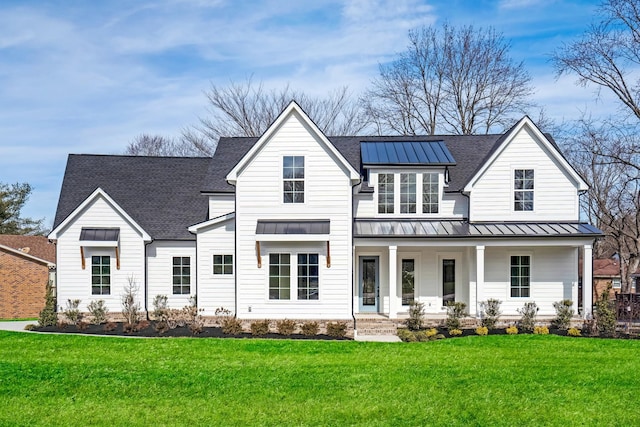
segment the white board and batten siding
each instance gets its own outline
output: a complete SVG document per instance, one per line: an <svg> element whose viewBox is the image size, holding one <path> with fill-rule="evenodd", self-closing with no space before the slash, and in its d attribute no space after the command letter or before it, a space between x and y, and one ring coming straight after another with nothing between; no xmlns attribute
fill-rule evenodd
<svg viewBox="0 0 640 427"><path fill-rule="evenodd" d="M470 221L577 221L579 217L579 205L577 184L558 163L531 131L527 127L523 127L475 183L470 195ZM514 210L514 169L534 169L534 211L523 212Z"/></svg>
<svg viewBox="0 0 640 427"><path fill-rule="evenodd" d="M214 316L217 308L223 308L235 314L235 276L237 267L235 253L235 219L230 219L198 231L197 239L198 289L198 307L204 310L202 314L206 316ZM234 263L233 268L233 274L213 274L213 255L232 255Z"/></svg>
<svg viewBox="0 0 640 427"><path fill-rule="evenodd" d="M352 261L351 246L352 224L352 189L349 174L298 114L294 112L287 117L239 174L236 184L236 223L238 240L237 279L238 316L242 318L268 318L351 319L351 281ZM330 219L330 242L331 268L326 268L326 241L296 243L296 235L292 236L291 242L273 242L261 241L262 268L258 268L256 254L256 225L258 219L309 220ZM301 250L319 254L320 264L319 300L298 300L295 291L295 276L296 256ZM269 300L269 252L291 253L292 286L290 300ZM282 169L284 156L304 156L305 176L304 203L283 203Z"/></svg>
<svg viewBox="0 0 640 427"><path fill-rule="evenodd" d="M168 308L179 309L190 304L189 298L193 295L196 295L196 241L155 241L148 245L147 252L148 278L148 295L147 307L149 311L154 311L153 300L158 295L163 295L167 296ZM173 294L173 257L188 257L190 260L190 294Z"/></svg>
<svg viewBox="0 0 640 427"><path fill-rule="evenodd" d="M97 196L62 229L58 232L57 245L57 291L58 305L64 309L68 299L81 299L80 309L86 313L88 304L94 300L104 300L110 312L120 313L122 309L121 298L130 279L134 280L138 287L137 299L143 306L145 277L144 260L144 239L133 225L129 222L102 196ZM82 269L80 233L83 228L119 228L120 270L116 268L115 247L84 247L85 269ZM92 295L91 276L91 264L93 255L110 256L110 278L111 284L110 295Z"/></svg>

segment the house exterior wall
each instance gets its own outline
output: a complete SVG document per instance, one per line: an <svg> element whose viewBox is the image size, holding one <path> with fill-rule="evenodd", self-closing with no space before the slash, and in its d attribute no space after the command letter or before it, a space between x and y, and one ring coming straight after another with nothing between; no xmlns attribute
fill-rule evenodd
<svg viewBox="0 0 640 427"><path fill-rule="evenodd" d="M32 261L0 249L0 319L24 318L37 317L44 306L45 301L46 285L49 279L49 269L47 265Z"/></svg>
<svg viewBox="0 0 640 427"><path fill-rule="evenodd" d="M237 265L242 266L237 272L237 292L238 316L244 318L286 318L347 319L351 317L351 285L350 280L352 268L351 245L352 225L352 189L348 173L344 168L296 113L291 113L239 175L236 186ZM304 249L320 255L320 271L319 300L295 300L295 284L292 276L292 300L270 300L268 293L269 253L290 253L292 261L291 270L295 269L295 255ZM262 268L257 267L256 241L266 237L256 237L257 219L329 219L331 267L326 267L326 239L321 241L298 243L299 238L292 234L290 242L277 242L261 241ZM305 178L304 203L283 203L283 189L282 176L283 156L305 156Z"/></svg>
<svg viewBox="0 0 640 427"><path fill-rule="evenodd" d="M81 299L80 309L86 312L86 306L93 300L104 300L110 312L120 312L122 308L121 303L121 297L130 279L134 280L138 287L137 301L144 302L145 267L144 244L143 238L135 228L102 196L98 196L77 215L70 222L59 234L57 241L57 290L58 306L64 309L67 299ZM82 268L79 237L82 227L115 227L120 228L120 269L116 269L116 257L114 247L84 247L85 269ZM110 295L92 295L91 286L91 259L92 255L101 255L110 256L111 276L111 290Z"/></svg>
<svg viewBox="0 0 640 427"><path fill-rule="evenodd" d="M576 185L551 156L528 128L524 127L519 132L473 186L470 196L470 221L577 221L579 217L578 191ZM514 211L514 169L534 169L534 210L526 212Z"/></svg>
<svg viewBox="0 0 640 427"><path fill-rule="evenodd" d="M204 310L202 314L208 316L213 316L217 308L223 308L235 314L235 280L237 266L235 252L235 220L231 219L207 228L199 232L197 236L197 241L198 307ZM213 255L233 255L233 274L213 274ZM251 265L256 265L254 259Z"/></svg>
<svg viewBox="0 0 640 427"><path fill-rule="evenodd" d="M209 219L217 218L218 217L235 211L235 194L210 194L209 197Z"/></svg>
<svg viewBox="0 0 640 427"><path fill-rule="evenodd" d="M168 297L168 307L178 309L190 304L190 297L196 295L197 282L196 265L196 241L155 241L147 246L147 270L148 278L147 307L149 311L153 311L153 300L158 295L164 295ZM190 294L173 294L173 257L190 257Z"/></svg>

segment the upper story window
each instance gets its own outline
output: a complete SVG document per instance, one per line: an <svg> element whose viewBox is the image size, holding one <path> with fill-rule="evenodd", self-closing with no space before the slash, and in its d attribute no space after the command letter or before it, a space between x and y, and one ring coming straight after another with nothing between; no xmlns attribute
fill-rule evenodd
<svg viewBox="0 0 640 427"><path fill-rule="evenodd" d="M378 174L378 213L394 213L394 174L390 173L391 174Z"/></svg>
<svg viewBox="0 0 640 427"><path fill-rule="evenodd" d="M92 266L91 275L92 285L92 295L110 295L110 256L91 256Z"/></svg>
<svg viewBox="0 0 640 427"><path fill-rule="evenodd" d="M423 173L423 202L422 213L438 213L439 209L439 177L437 173Z"/></svg>
<svg viewBox="0 0 640 427"><path fill-rule="evenodd" d="M400 213L416 213L416 173L400 173Z"/></svg>
<svg viewBox="0 0 640 427"><path fill-rule="evenodd" d="M304 203L304 156L283 156L283 203Z"/></svg>
<svg viewBox="0 0 640 427"><path fill-rule="evenodd" d="M190 257L173 257L172 273L173 279L173 294L190 294Z"/></svg>
<svg viewBox="0 0 640 427"><path fill-rule="evenodd" d="M534 169L514 169L514 211L533 211L534 207Z"/></svg>

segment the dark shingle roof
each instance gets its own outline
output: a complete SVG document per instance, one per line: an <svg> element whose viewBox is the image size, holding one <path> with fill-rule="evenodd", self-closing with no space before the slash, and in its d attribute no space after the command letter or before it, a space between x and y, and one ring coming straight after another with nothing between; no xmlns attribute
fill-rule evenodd
<svg viewBox="0 0 640 427"><path fill-rule="evenodd" d="M119 205L154 239L184 239L192 240L196 237L189 232L186 227L207 220L208 200L200 194L205 176L212 162L211 158L183 158L95 155L69 155L54 224L54 229L62 222L89 196L98 188L101 188Z"/></svg>

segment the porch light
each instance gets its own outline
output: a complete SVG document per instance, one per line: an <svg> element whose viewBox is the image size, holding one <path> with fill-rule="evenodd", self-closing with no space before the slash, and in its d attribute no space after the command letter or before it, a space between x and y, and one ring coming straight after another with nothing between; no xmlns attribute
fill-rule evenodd
<svg viewBox="0 0 640 427"><path fill-rule="evenodd" d="M450 181L450 176L448 166L445 167L444 176L444 181L445 185L448 185Z"/></svg>

